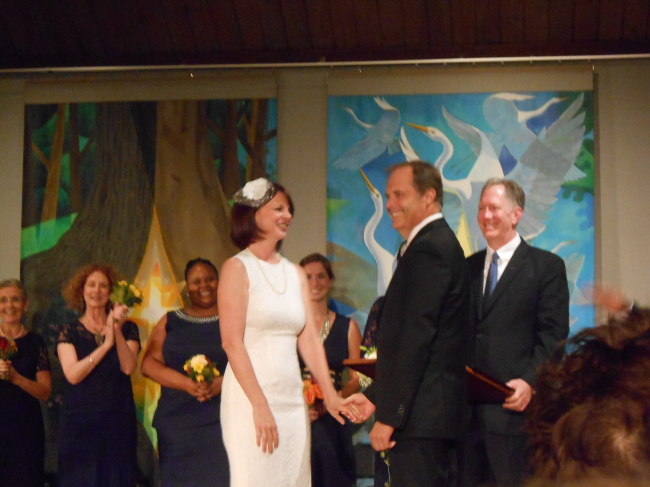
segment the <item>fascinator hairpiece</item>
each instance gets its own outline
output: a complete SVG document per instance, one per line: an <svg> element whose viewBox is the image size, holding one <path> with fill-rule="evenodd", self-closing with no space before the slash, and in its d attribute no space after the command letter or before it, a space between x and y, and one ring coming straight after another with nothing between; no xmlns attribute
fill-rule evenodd
<svg viewBox="0 0 650 487"><path fill-rule="evenodd" d="M273 184L265 178L259 178L249 182L233 196L234 203L258 209L272 199L275 193L275 189Z"/></svg>

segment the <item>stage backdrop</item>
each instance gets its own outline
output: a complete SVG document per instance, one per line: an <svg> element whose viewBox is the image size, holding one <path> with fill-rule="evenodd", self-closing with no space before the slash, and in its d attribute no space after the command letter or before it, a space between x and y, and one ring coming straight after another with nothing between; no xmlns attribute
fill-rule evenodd
<svg viewBox="0 0 650 487"><path fill-rule="evenodd" d="M491 177L510 178L520 183L526 192L526 207L517 231L532 245L554 252L565 260L571 296L571 334L594 323L594 309L583 291L594 281L594 120L592 91L544 92L373 96L330 96L328 107L328 254L332 258L336 277L333 295L340 311L354 316L362 328L373 301L385 292L393 270L394 256L402 239L392 226L384 207L387 167L398 161L420 159L433 163L441 171L445 190L443 212L468 256L486 245L476 221L479 196L484 181Z"/></svg>
<svg viewBox="0 0 650 487"><path fill-rule="evenodd" d="M29 294L31 327L44 335L52 353L59 325L73 320L77 316L66 308L61 296L61 287L78 267L91 262L111 263L125 279L132 280L144 291L144 302L130 314L139 327L143 348L154 325L169 310L183 306L185 262L199 256L213 261L217 267L237 251L229 239L229 198L248 180L267 175L274 180L277 172L276 142L277 108L276 99L95 103L26 106L21 272ZM159 393L159 386L138 373L132 376L138 414L155 446L156 438L151 422ZM50 352L54 376L54 392L49 403L48 438L54 434L64 379L57 358Z"/></svg>

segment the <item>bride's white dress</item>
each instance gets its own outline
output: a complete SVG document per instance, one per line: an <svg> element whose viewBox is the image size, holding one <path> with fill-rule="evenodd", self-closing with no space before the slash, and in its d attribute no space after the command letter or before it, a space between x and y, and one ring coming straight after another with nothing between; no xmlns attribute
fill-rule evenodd
<svg viewBox="0 0 650 487"><path fill-rule="evenodd" d="M272 264L257 260L249 252L244 251L236 255L245 265L250 283L244 342L257 378L272 411L279 434L279 446L271 454L263 452L256 444L256 435L251 404L234 375L229 364L225 372L222 388L221 419L223 437L229 460L231 486L305 487L311 485L310 462L310 431L306 407L302 392L302 382L297 353L297 336L305 324L305 312L302 300L300 278L296 266L282 257L280 264ZM282 295L275 291L281 291L286 288Z"/></svg>

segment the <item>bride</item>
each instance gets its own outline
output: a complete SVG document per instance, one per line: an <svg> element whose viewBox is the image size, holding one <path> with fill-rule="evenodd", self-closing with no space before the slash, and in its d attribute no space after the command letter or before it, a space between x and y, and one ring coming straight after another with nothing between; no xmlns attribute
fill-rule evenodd
<svg viewBox="0 0 650 487"><path fill-rule="evenodd" d="M221 420L224 440L230 464L231 486L272 486L285 487L310 485L310 447L309 424L303 393L297 350L322 388L327 409L337 421L343 424L341 400L330 381L324 350L318 339L318 327L311 314L305 271L281 256L278 250L292 220L294 208L290 197L281 185L260 178L249 183L234 196L231 237L241 252L224 263L218 294L222 340L229 362L223 379Z"/></svg>

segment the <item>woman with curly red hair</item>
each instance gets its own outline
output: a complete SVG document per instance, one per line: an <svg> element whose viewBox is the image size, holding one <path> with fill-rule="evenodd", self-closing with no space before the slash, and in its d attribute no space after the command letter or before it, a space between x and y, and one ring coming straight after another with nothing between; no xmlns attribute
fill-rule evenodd
<svg viewBox="0 0 650 487"><path fill-rule="evenodd" d="M135 323L127 320L128 307L121 304L112 305L109 298L112 289L119 279L117 273L110 265L90 264L79 269L62 290L68 307L82 314L79 319L62 327L57 338L57 352L68 386L60 415L58 465L60 487L83 486L133 487L136 483L136 416L130 377L137 367L137 358L140 348L139 332Z"/></svg>

